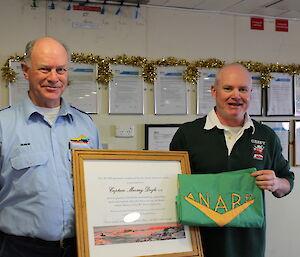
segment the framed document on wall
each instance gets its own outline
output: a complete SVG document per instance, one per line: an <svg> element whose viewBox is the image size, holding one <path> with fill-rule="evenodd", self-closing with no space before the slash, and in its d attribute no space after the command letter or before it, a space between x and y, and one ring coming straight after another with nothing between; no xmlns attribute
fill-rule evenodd
<svg viewBox="0 0 300 257"><path fill-rule="evenodd" d="M294 126L294 158L294 166L300 166L300 120L294 120L293 124Z"/></svg>
<svg viewBox="0 0 300 257"><path fill-rule="evenodd" d="M160 65L157 69L157 78L154 83L154 103L155 111L154 109L156 115L184 115L188 113L188 88L187 83L183 79L184 66L171 66L165 67Z"/></svg>
<svg viewBox="0 0 300 257"><path fill-rule="evenodd" d="M193 227L178 225L177 220L175 201L177 193L177 174L190 174L189 160L187 152L134 151L102 150L85 150L75 149L73 153L73 163L74 185L78 257L94 257L103 256L107 257L168 256L203 256L200 241L199 231Z"/></svg>
<svg viewBox="0 0 300 257"><path fill-rule="evenodd" d="M111 69L112 69L114 75L112 80L109 84L109 114L138 115L144 114L144 81L142 75L142 68L129 65L112 65Z"/></svg>
<svg viewBox="0 0 300 257"><path fill-rule="evenodd" d="M145 150L167 151L169 150L169 145L174 135L178 128L179 128L180 124L145 124Z"/></svg>
<svg viewBox="0 0 300 257"><path fill-rule="evenodd" d="M291 75L284 73L271 73L272 79L269 88L267 88L267 116L294 116L294 105L295 101L294 96L294 91L293 78Z"/></svg>
<svg viewBox="0 0 300 257"><path fill-rule="evenodd" d="M250 106L248 110L249 115L254 116L262 116L262 112L263 108L262 105L263 101L263 97L262 92L263 92L262 87L260 81L260 73L251 72L252 80L252 84L251 101Z"/></svg>
<svg viewBox="0 0 300 257"><path fill-rule="evenodd" d="M288 121L262 121L260 122L272 128L279 138L281 143L282 149L282 153L286 160L289 160L289 144L290 126L290 122Z"/></svg>
<svg viewBox="0 0 300 257"><path fill-rule="evenodd" d="M215 105L215 99L212 98L211 93L211 86L214 85L215 80L218 69L199 69L200 75L197 85L197 115L203 115L201 116L207 115L210 111Z"/></svg>

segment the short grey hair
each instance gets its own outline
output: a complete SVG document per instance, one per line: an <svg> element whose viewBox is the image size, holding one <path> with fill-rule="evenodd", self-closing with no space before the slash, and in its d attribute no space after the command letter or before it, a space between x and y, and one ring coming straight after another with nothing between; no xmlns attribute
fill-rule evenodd
<svg viewBox="0 0 300 257"><path fill-rule="evenodd" d="M38 39L37 39L29 41L26 45L25 48L25 49L23 61L28 64L30 63L30 59L32 54L33 48ZM68 47L63 43L59 41L56 40L56 39L54 39L58 42L63 46L67 53L68 57L69 61L70 60L70 56Z"/></svg>

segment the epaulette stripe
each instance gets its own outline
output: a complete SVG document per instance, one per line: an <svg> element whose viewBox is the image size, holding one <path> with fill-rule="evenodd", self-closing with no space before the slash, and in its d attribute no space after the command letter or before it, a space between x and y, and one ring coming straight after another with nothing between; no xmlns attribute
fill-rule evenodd
<svg viewBox="0 0 300 257"><path fill-rule="evenodd" d="M11 106L8 106L0 110L1 111L11 108Z"/></svg>
<svg viewBox="0 0 300 257"><path fill-rule="evenodd" d="M87 115L92 121L92 117L87 113L79 109L74 106L71 105L69 106L80 112Z"/></svg>

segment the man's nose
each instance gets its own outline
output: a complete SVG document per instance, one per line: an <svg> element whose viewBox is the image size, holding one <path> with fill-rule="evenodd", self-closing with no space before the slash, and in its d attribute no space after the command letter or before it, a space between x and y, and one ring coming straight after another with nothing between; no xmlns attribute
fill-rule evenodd
<svg viewBox="0 0 300 257"><path fill-rule="evenodd" d="M53 82L57 82L58 80L58 75L56 71L56 69L52 69L49 73L47 77L48 80Z"/></svg>
<svg viewBox="0 0 300 257"><path fill-rule="evenodd" d="M240 93L238 89L234 89L232 92L232 97L235 98L239 98L240 97Z"/></svg>

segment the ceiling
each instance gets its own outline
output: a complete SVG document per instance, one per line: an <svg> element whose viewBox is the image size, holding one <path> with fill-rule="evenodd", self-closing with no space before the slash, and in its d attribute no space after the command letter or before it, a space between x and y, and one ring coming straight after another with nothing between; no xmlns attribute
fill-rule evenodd
<svg viewBox="0 0 300 257"><path fill-rule="evenodd" d="M183 8L208 12L231 14L243 15L252 16L277 17L300 20L300 0L148 0L146 5L150 5L164 7Z"/></svg>

